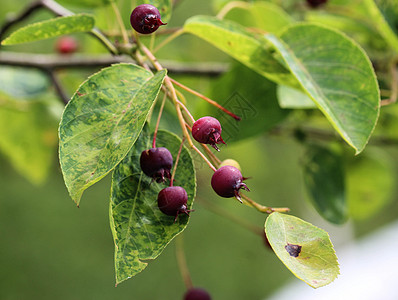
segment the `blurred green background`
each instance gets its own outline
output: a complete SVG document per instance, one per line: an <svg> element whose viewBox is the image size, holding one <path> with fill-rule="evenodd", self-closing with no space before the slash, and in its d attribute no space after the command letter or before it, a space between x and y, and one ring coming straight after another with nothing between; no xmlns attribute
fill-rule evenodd
<svg viewBox="0 0 398 300"><path fill-rule="evenodd" d="M110 229L108 212L110 188L110 175L84 192L80 208L76 207L67 192L59 167L56 149L54 149L48 179L42 185L33 185L14 169L6 155L0 155L0 300L39 299L149 299L181 299L185 289L176 263L174 242L140 274L115 288L113 257L114 246ZM265 299L288 282L297 280L265 245L260 234L256 235L239 225L211 211L206 203L211 202L261 229L265 220L264 216L232 199L220 199L209 187L211 172L202 164L198 162L198 195L189 225L183 235L188 266L195 286L205 287L216 300ZM243 170L243 175L252 177L246 182L251 190L250 196L263 205L290 207L293 214L327 230L337 249L397 218L398 214L397 188L389 197L390 202L381 212L364 221L350 222L343 226L334 226L321 219L312 206L308 204L306 192L303 187L302 166L305 147L291 138L265 134L239 141L222 148L220 158L233 158L239 161ZM158 53L161 59L192 60L192 52L196 61L229 60L220 52L194 38L184 36ZM198 14L215 14L211 1L184 0L177 7L169 26L180 26L187 17ZM63 71L59 74L70 95L85 78L97 70ZM201 77L180 77L181 81L207 94L217 93L217 79ZM54 40L40 42L7 48L7 50L42 53L53 51ZM0 25L8 13L17 11L30 1L3 1L0 13ZM81 52L103 52L96 41L89 37L78 34L82 47ZM187 100L196 117L207 108L199 100L187 95ZM244 87L239 87L229 95L220 94L222 104L235 92L244 95L248 92ZM32 17L29 21L50 17L49 13L40 13ZM386 149L390 157L397 157L397 150L392 147ZM166 118L162 125L173 129L173 122ZM130 7L129 1L121 1L121 6ZM394 159L393 170L397 171L397 163Z"/></svg>

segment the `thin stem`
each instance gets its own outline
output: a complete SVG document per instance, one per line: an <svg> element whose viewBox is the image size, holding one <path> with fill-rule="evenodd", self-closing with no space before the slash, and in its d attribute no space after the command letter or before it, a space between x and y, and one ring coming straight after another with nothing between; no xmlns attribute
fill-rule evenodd
<svg viewBox="0 0 398 300"><path fill-rule="evenodd" d="M176 85L180 87L190 93L206 101L212 105L216 107L226 113L230 116L239 121L241 120L241 118L223 107L215 101L209 98L198 92L193 90L186 86L171 78L169 79Z"/></svg>
<svg viewBox="0 0 398 300"><path fill-rule="evenodd" d="M159 112L155 129L154 134L152 146L154 148L156 148L156 139L159 126L159 125L161 118L163 110L165 103L166 97L167 99L167 94L165 93L163 98L162 101L161 106L159 110Z"/></svg>
<svg viewBox="0 0 398 300"><path fill-rule="evenodd" d="M177 98L176 101L180 107L184 110L194 124L195 120L185 105ZM172 101L174 101L172 96L165 87L162 87L162 89L168 96ZM176 92L177 94L177 91Z"/></svg>
<svg viewBox="0 0 398 300"><path fill-rule="evenodd" d="M241 195L244 200L243 203L246 205L254 208L260 212L270 214L274 212L281 212L283 213L288 212L291 210L288 208L275 208L264 206L258 203L251 199L247 196L243 194Z"/></svg>
<svg viewBox="0 0 398 300"><path fill-rule="evenodd" d="M175 89L169 77L168 78L167 74L164 80L164 83L169 90L171 94L176 110L179 122L184 136L185 136L190 147L196 151L205 161L214 172L216 169L201 151L194 145L185 125L185 121L180 108L180 104L178 99L176 93ZM155 56L150 52L148 48L141 44L141 48L144 52L155 68L159 71L163 69L163 68L157 60Z"/></svg>
<svg viewBox="0 0 398 300"><path fill-rule="evenodd" d="M63 88L56 75L53 70L48 70L48 75L53 84L56 91L59 97L65 105L69 102L69 98Z"/></svg>
<svg viewBox="0 0 398 300"><path fill-rule="evenodd" d="M185 141L185 137L183 137L179 148L175 163L173 171L171 177L170 182L170 186L173 186L173 183L175 175L177 168L178 163L180 158L181 153L184 141Z"/></svg>
<svg viewBox="0 0 398 300"><path fill-rule="evenodd" d="M157 45L153 52L154 53L155 53L161 49L163 47L178 37L184 33L183 28L179 29L172 34L161 42L159 45Z"/></svg>
<svg viewBox="0 0 398 300"><path fill-rule="evenodd" d="M99 29L95 28L94 28L89 32L98 39L113 55L118 55L119 52L115 46L103 35Z"/></svg>
<svg viewBox="0 0 398 300"><path fill-rule="evenodd" d="M176 237L176 256L179 269L181 275L183 280L186 287L186 289L191 289L193 286L192 280L189 271L186 261L183 242L183 236L181 233L180 235Z"/></svg>
<svg viewBox="0 0 398 300"><path fill-rule="evenodd" d="M115 2L113 1L111 1L111 5L114 12L119 26L121 31L124 43L124 44L128 44L129 42L129 40L127 32L120 14L120 12Z"/></svg>

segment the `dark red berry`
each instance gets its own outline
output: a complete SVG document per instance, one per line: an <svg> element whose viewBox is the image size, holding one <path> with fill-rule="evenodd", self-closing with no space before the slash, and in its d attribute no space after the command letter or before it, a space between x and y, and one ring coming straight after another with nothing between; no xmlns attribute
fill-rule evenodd
<svg viewBox="0 0 398 300"><path fill-rule="evenodd" d="M59 38L56 43L55 48L58 53L65 54L71 54L77 51L78 47L78 43L76 39L70 36L64 36L60 38Z"/></svg>
<svg viewBox="0 0 398 300"><path fill-rule="evenodd" d="M240 195L239 190L242 188L248 191L249 190L245 183L243 183L244 178L242 176L241 172L236 168L232 166L224 166L215 171L211 180L211 185L213 189L219 196L227 198L235 196L240 202Z"/></svg>
<svg viewBox="0 0 398 300"><path fill-rule="evenodd" d="M205 144L209 144L213 147L218 151L219 151L218 147L215 145L221 143L225 144L221 136L221 127L220 122L216 119L212 117L207 116L199 119L193 124L192 129L192 135L195 140L201 143Z"/></svg>
<svg viewBox="0 0 398 300"><path fill-rule="evenodd" d="M169 174L173 164L173 159L171 154L167 148L161 147L153 148L145 150L141 153L140 160L140 165L143 172L148 176L153 178L158 182L163 182L165 179L165 177L170 179L171 175Z"/></svg>
<svg viewBox="0 0 398 300"><path fill-rule="evenodd" d="M189 215L190 210L187 210L187 202L188 198L187 193L183 187L177 186L173 186L162 189L159 193L158 196L158 206L161 211L165 214L171 216L175 216L175 222L179 214L184 213Z"/></svg>
<svg viewBox="0 0 398 300"><path fill-rule="evenodd" d="M211 296L210 295L206 290L199 288L191 288L186 292L184 296L184 300L211 300Z"/></svg>
<svg viewBox="0 0 398 300"><path fill-rule="evenodd" d="M134 9L131 14L130 19L131 26L138 32L142 34L148 34L152 33L157 30L159 26L168 24L162 22L160 14L158 10L155 6L148 4L141 4Z"/></svg>
<svg viewBox="0 0 398 300"><path fill-rule="evenodd" d="M326 3L329 0L307 0L307 4L312 7L315 8L316 8Z"/></svg>

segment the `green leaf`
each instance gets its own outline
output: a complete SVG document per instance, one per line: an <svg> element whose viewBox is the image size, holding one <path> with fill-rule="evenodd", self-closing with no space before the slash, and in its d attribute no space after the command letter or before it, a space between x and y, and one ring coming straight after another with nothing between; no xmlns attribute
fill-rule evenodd
<svg viewBox="0 0 398 300"><path fill-rule="evenodd" d="M226 20L220 20L214 17L206 16L194 16L186 21L184 27L185 32L193 34L203 39L250 68L269 79L282 84L297 85L296 81L292 77L289 71L276 60L271 54L265 40L257 37L248 31L242 26L234 22Z"/></svg>
<svg viewBox="0 0 398 300"><path fill-rule="evenodd" d="M318 288L326 285L334 281L339 274L339 267L333 246L326 231L315 226L296 217L279 213L272 213L267 219L265 223L265 230L268 240L277 256L295 276L314 288ZM300 246L300 251L296 250Z"/></svg>
<svg viewBox="0 0 398 300"><path fill-rule="evenodd" d="M0 149L8 158L16 170L34 184L40 184L44 182L47 177L49 170L53 160L57 142L57 121L51 114L47 105L38 101L16 101L0 95Z"/></svg>
<svg viewBox="0 0 398 300"><path fill-rule="evenodd" d="M304 179L311 201L319 213L328 221L337 224L341 224L345 222L348 216L348 208L346 202L346 198L344 178L343 162L341 156L325 148L317 146L311 145L307 152L307 156L304 165Z"/></svg>
<svg viewBox="0 0 398 300"><path fill-rule="evenodd" d="M187 215L180 215L175 223L174 217L163 214L157 207L157 196L160 190L166 187L166 183L161 184L157 183L143 173L139 163L141 152L151 147L152 138L146 125L139 138L127 156L116 168L113 174L110 209L110 222L115 244L115 257L116 285L134 276L146 268L149 262L159 256L163 250L173 238L185 229L189 220ZM196 178L192 158L187 149L183 147L176 172L175 183L184 188L188 195L188 208L191 209L196 190ZM172 154L175 161L181 141L177 136L165 131L159 131L156 142L158 147L167 147Z"/></svg>
<svg viewBox="0 0 398 300"><path fill-rule="evenodd" d="M272 33L277 33L284 27L291 24L293 21L289 15L282 9L278 6L272 3L261 1L250 3L239 1L237 1L234 8L229 11L224 18L230 20L232 20L246 27L252 27L256 28Z"/></svg>
<svg viewBox="0 0 398 300"><path fill-rule="evenodd" d="M380 34L390 46L394 51L398 53L398 35L394 31L377 5L374 0L364 0L363 2L368 12L368 20L371 20L373 25L374 25ZM388 5L387 11L392 11L396 10L397 4L389 1L378 1L378 5ZM397 13L398 16L398 12Z"/></svg>
<svg viewBox="0 0 398 300"><path fill-rule="evenodd" d="M357 154L364 149L376 125L379 113L380 99L378 84L370 61L362 49L350 39L341 33L322 26L310 24L298 24L290 27L281 34L280 39L273 35L266 35L267 39L273 44L287 66L299 81L302 88L313 100L338 132L349 145L355 149Z"/></svg>
<svg viewBox="0 0 398 300"><path fill-rule="evenodd" d="M43 72L36 70L32 69L11 67L6 66L2 66L0 70L0 90L12 97L19 98L33 98L43 93L47 90L50 85L49 81L47 77Z"/></svg>
<svg viewBox="0 0 398 300"><path fill-rule="evenodd" d="M92 16L85 14L72 15L74 16L60 17L48 20L41 22L35 23L19 29L11 34L9 37L2 41L1 45L11 45L24 43L36 41L55 37L67 34L78 32L87 32L91 30L94 26L94 19Z"/></svg>
<svg viewBox="0 0 398 300"><path fill-rule="evenodd" d="M347 197L350 215L353 219L362 220L372 217L383 209L392 199L396 177L393 166L394 162L388 154L380 149L368 149L363 154L354 158L348 166L346 175L347 181Z"/></svg>
<svg viewBox="0 0 398 300"><path fill-rule="evenodd" d="M284 108L299 109L311 109L316 108L316 105L309 96L302 92L296 89L286 86L282 85L278 85L277 90L277 95L280 107Z"/></svg>
<svg viewBox="0 0 398 300"><path fill-rule="evenodd" d="M59 153L61 166L66 185L73 200L79 204L83 191L101 179L117 165L126 155L138 137L143 127L149 111L158 94L166 73L165 69L154 76L148 71L133 64L119 64L104 69L92 76L82 84L64 110L59 129L60 143Z"/></svg>
<svg viewBox="0 0 398 300"><path fill-rule="evenodd" d="M211 115L217 118L222 124L222 137L227 143L233 141L233 142L252 137L270 129L281 121L288 115L289 111L281 109L277 103L276 94L276 84L267 80L262 76L252 70L241 64L235 63L229 72L225 73L222 77L213 81L211 87L211 98L214 99L223 106L232 111L242 118L241 121L236 121L228 115L213 106L206 104L206 111L204 115Z"/></svg>

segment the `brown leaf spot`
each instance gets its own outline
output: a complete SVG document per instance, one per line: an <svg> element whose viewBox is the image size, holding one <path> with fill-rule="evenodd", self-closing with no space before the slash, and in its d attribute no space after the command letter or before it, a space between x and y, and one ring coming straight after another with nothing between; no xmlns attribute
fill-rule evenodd
<svg viewBox="0 0 398 300"><path fill-rule="evenodd" d="M288 243L285 247L286 251L288 252L290 256L294 257L298 257L301 251L302 246L298 245L296 245Z"/></svg>

